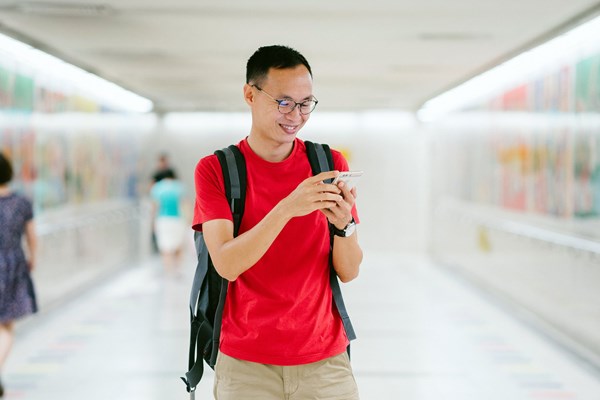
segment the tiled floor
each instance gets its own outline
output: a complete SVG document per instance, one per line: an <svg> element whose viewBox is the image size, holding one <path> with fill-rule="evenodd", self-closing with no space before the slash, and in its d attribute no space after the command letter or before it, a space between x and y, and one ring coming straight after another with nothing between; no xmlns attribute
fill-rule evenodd
<svg viewBox="0 0 600 400"><path fill-rule="evenodd" d="M548 341L461 280L417 257L367 253L360 278L344 287L347 305L359 337L352 347L353 365L363 400L500 400L543 399L600 400L600 377L596 371L587 369L572 356ZM156 260L133 268L102 284L59 309L45 313L21 325L14 350L5 369L3 379L7 389L6 399L38 400L103 399L118 400L189 399L180 378L187 364L188 327L187 300L192 270L178 278L164 275ZM197 392L196 399L211 399L212 373L209 369Z"/></svg>

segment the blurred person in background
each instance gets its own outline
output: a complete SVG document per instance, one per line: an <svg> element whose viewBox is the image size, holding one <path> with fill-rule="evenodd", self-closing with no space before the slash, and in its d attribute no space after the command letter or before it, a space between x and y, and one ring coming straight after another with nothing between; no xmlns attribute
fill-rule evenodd
<svg viewBox="0 0 600 400"><path fill-rule="evenodd" d="M193 229L202 231L215 268L229 283L222 323L219 351L215 368L214 396L219 400L260 399L306 399L355 400L359 397L347 350L349 343L342 321L333 303L330 282L330 236L328 222L335 227L332 263L341 282L349 282L358 275L362 254L354 228L358 218L355 205L356 188L350 190L341 183L337 185L322 183L348 169L348 163L339 151L331 150L336 171L323 172L313 177L305 145L297 136L317 104L312 89L312 72L306 59L295 50L284 46L266 46L258 49L247 62L243 96L251 111L252 121L249 135L237 145L247 162L247 192L239 236L233 237L232 213L224 191L224 180L218 159L214 154L201 159L196 168L196 202Z"/></svg>
<svg viewBox="0 0 600 400"><path fill-rule="evenodd" d="M35 265L36 240L34 228L32 204L28 199L11 191L9 184L13 176L13 169L7 157L0 152L0 374L12 346L14 335L14 324L15 320L36 312L37 308L31 275ZM27 257L22 245L22 238L24 234L27 247ZM4 388L0 379L0 397L4 396Z"/></svg>
<svg viewBox="0 0 600 400"><path fill-rule="evenodd" d="M155 184L160 181L166 176L172 174L176 174L175 169L171 165L167 153L160 153L157 162L157 166L153 173L151 177L151 187ZM159 250L156 237L156 233L153 226L151 234L151 239L152 249L155 253L159 253Z"/></svg>
<svg viewBox="0 0 600 400"><path fill-rule="evenodd" d="M170 169L165 171L162 178L152 186L150 194L153 201L152 213L157 244L164 266L167 272L176 272L179 266L184 245L185 239L192 236L187 235L189 229L186 220L184 211L185 207L185 189L182 183L178 180L174 171Z"/></svg>
<svg viewBox="0 0 600 400"><path fill-rule="evenodd" d="M153 183L159 182L161 180L171 173L176 173L175 169L170 165L169 159L167 153L160 153L156 170L152 173L152 179Z"/></svg>

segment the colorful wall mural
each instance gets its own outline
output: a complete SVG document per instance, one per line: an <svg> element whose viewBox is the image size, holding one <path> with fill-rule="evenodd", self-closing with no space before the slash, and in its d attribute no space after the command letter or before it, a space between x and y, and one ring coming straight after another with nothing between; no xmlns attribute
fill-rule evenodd
<svg viewBox="0 0 600 400"><path fill-rule="evenodd" d="M0 149L12 159L15 171L13 187L33 199L37 211L42 211L62 206L95 202L118 198L136 198L139 194L140 158L141 138L138 132L128 129L126 123L123 128L89 127L84 129L74 126L70 128L52 129L12 126L0 125Z"/></svg>
<svg viewBox="0 0 600 400"><path fill-rule="evenodd" d="M547 69L542 75L529 78L476 105L469 107L469 112L482 112L489 115L489 123L480 129L459 147L454 146L454 156L467 158L464 169L455 179L467 179L462 185L470 189L461 191L464 200L496 205L505 208L566 218L600 218L600 51L570 64L560 65L553 69Z"/></svg>
<svg viewBox="0 0 600 400"><path fill-rule="evenodd" d="M15 177L12 183L15 189L32 198L37 211L43 211L60 207L120 198L135 198L138 194L138 183L142 131L147 130L148 123L136 124L141 115L118 112L107 105L99 103L75 88L68 77L49 76L42 70L34 71L28 65L3 53L0 59L0 150L8 154L14 163Z"/></svg>

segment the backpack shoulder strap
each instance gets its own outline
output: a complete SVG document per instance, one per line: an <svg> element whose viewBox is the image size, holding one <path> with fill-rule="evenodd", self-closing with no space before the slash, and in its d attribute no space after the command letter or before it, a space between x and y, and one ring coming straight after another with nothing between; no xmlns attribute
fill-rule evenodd
<svg viewBox="0 0 600 400"><path fill-rule="evenodd" d="M246 176L247 178L245 159L238 147L234 145L231 145L226 148L216 151L215 153L220 162L225 184L225 193L230 205L233 216L234 228L234 236L237 236L241 222L241 218L243 214L244 210L246 187Z"/></svg>
<svg viewBox="0 0 600 400"><path fill-rule="evenodd" d="M308 158L312 169L313 175L316 175L322 172L329 171L334 169L333 159L331 154L331 150L329 146L325 144L314 143L309 141L304 141L305 144ZM328 179L326 183L331 183L333 179Z"/></svg>
<svg viewBox="0 0 600 400"><path fill-rule="evenodd" d="M337 275L333 267L332 258L332 253L334 236L332 228L329 225L330 237L330 283L332 290L333 298L343 323L348 339L353 340L357 338L344 303ZM313 174L316 175L321 172L333 170L334 166L330 147L325 144L321 144L305 141L307 155ZM331 179L326 182L331 183Z"/></svg>

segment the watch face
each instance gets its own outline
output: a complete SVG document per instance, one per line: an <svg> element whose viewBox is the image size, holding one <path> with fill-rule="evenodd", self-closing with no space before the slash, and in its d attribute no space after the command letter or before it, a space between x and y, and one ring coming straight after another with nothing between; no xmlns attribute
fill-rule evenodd
<svg viewBox="0 0 600 400"><path fill-rule="evenodd" d="M350 223L346 228L344 231L345 235L345 237L347 237L351 236L354 232L356 228L356 224L354 223Z"/></svg>

